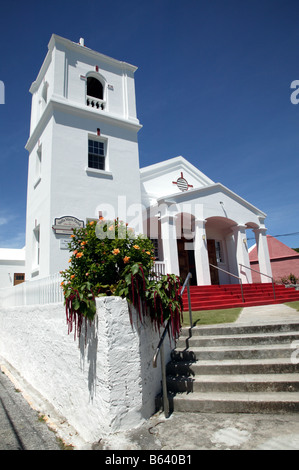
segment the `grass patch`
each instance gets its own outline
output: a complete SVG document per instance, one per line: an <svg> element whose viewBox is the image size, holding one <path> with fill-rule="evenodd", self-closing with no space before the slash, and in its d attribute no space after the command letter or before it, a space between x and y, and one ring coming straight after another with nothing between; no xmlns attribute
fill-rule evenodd
<svg viewBox="0 0 299 470"><path fill-rule="evenodd" d="M236 321L240 314L243 308L232 308L230 309L207 310L197 311L192 311L192 317L193 325L209 325L223 323L232 323ZM183 326L190 326L189 312L183 312ZM299 302L297 302L298 306L299 308Z"/></svg>
<svg viewBox="0 0 299 470"><path fill-rule="evenodd" d="M296 301L292 302L286 302L285 305L286 305L297 310L298 312L299 310L299 301Z"/></svg>

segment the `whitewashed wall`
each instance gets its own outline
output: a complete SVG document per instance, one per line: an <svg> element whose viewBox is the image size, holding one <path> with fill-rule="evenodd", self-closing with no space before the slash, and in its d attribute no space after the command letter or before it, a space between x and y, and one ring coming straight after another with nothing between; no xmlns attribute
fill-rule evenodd
<svg viewBox="0 0 299 470"><path fill-rule="evenodd" d="M110 433L136 427L155 412L155 398L161 389L161 369L152 367L152 359L160 337L148 320L142 326L135 314L132 328L130 321L127 302L118 297L97 298L97 314L94 326L88 327L86 345L83 334L80 342L74 339L73 333L68 334L63 303L49 305L0 308L0 355L18 371L28 383L32 386L54 406L78 432L80 436L88 442L93 442ZM166 348L168 359L170 354L170 343L166 337Z"/></svg>

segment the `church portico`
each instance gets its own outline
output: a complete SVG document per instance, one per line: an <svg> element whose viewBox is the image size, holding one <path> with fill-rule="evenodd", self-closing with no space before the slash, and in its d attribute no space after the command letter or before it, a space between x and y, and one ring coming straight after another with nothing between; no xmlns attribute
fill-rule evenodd
<svg viewBox="0 0 299 470"><path fill-rule="evenodd" d="M149 212L155 215L151 219L158 228L155 236L149 235L152 239L157 239L156 244L160 247L157 260L165 265L165 272L173 273L181 276L184 281L190 271L192 275L192 284L196 285L235 284L241 280L243 284L252 283L247 240L247 231L252 230L256 235L260 248L261 266L265 267L264 273L270 276L267 264L268 254L265 248L264 241L266 229L261 221L261 212L251 206L253 210L244 207L243 199L238 205L236 194L229 198L228 190L218 194L216 199L211 186L208 193L201 197L203 192L195 189L171 195L167 198L161 198L155 201L156 203L148 208ZM235 214L234 219L228 217L229 213ZM250 220L255 222L244 222L246 216Z"/></svg>

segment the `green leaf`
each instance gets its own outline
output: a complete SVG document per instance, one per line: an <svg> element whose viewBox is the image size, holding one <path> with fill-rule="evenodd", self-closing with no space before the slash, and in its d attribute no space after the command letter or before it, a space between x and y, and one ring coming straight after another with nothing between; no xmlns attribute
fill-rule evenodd
<svg viewBox="0 0 299 470"><path fill-rule="evenodd" d="M135 263L132 267L132 274L134 275L138 273L139 269L139 264Z"/></svg>
<svg viewBox="0 0 299 470"><path fill-rule="evenodd" d="M73 302L73 306L74 310L78 311L80 307L80 301L76 298Z"/></svg>

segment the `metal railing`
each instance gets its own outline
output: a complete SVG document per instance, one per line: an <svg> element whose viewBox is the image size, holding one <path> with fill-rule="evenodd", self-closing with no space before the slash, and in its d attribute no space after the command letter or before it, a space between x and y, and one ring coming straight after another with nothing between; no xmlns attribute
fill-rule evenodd
<svg viewBox="0 0 299 470"><path fill-rule="evenodd" d="M272 276L265 274L260 271L254 269L250 267L244 265L240 263L239 264L239 265L247 269L251 269L250 270L260 274L260 275L270 278L272 282L273 291L274 295L274 299L276 299L275 286L274 280Z"/></svg>
<svg viewBox="0 0 299 470"><path fill-rule="evenodd" d="M243 302L245 302L244 296L243 287L242 279L238 276L231 273L210 263L210 266L219 270L233 277L238 279L240 284L242 299Z"/></svg>
<svg viewBox="0 0 299 470"><path fill-rule="evenodd" d="M157 366L157 360L160 353L161 364L162 380L163 409L166 418L168 418L170 413L170 409L168 397L167 386L166 368L164 350L164 340L169 329L171 319L169 319L160 338L155 354L153 358L153 367L156 368ZM187 286L188 298L189 313L190 323L190 332L192 328L192 315L190 293L190 279L192 278L192 274L190 272L187 276L180 293L182 295Z"/></svg>

